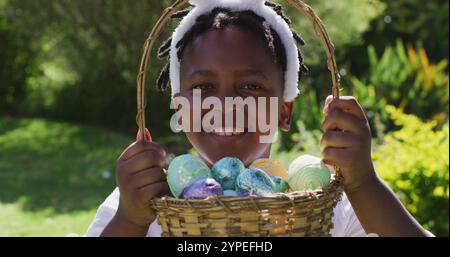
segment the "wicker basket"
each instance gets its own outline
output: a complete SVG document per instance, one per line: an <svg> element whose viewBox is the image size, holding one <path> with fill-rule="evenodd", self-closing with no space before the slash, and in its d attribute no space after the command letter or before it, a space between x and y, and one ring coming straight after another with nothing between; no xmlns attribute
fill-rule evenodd
<svg viewBox="0 0 450 257"><path fill-rule="evenodd" d="M158 221L163 230L163 236L300 236L329 236L332 225L333 210L342 195L343 189L342 179L339 175L339 170L336 166L336 175L333 175L330 185L324 188L312 191L281 193L268 197L237 197L221 196L202 200L182 199L167 197L153 199L149 206L158 213ZM158 36L169 20L173 13L183 8L188 4L189 0L179 0L166 9L154 27L145 43L140 69L137 79L137 114L136 119L141 135L145 136L145 109L146 105L145 84L146 72L150 63L152 48ZM331 73L332 83L332 93L335 98L339 98L340 80L334 54L334 48L320 19L315 13L312 8L299 0L285 0L301 13L308 17L314 27L315 32L322 42L328 57L328 67Z"/></svg>
<svg viewBox="0 0 450 257"><path fill-rule="evenodd" d="M342 193L342 185L340 177L336 177L328 187L314 191L304 192L281 193L268 197L232 197L222 196L200 200L167 198L153 199L152 206L158 213L158 221L162 227L164 236L230 236L234 237L245 236L255 236L259 237L272 236L329 236L332 223L333 210Z"/></svg>

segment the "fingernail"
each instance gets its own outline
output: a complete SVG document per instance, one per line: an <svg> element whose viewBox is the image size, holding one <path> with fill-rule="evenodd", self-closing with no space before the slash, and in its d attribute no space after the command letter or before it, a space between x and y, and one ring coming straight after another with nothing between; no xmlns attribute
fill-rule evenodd
<svg viewBox="0 0 450 257"><path fill-rule="evenodd" d="M325 101L325 105L329 105L332 101L333 100L333 96L331 95L327 96L327 97Z"/></svg>
<svg viewBox="0 0 450 257"><path fill-rule="evenodd" d="M137 141L141 140L141 133L139 128L136 136L136 141Z"/></svg>
<svg viewBox="0 0 450 257"><path fill-rule="evenodd" d="M145 129L146 137L146 141L152 141L152 139L150 131L146 128ZM136 141L138 141L142 139L141 133L139 129L136 136Z"/></svg>
<svg viewBox="0 0 450 257"><path fill-rule="evenodd" d="M145 127L146 137L147 141L151 142L152 141L152 137L150 131L146 128Z"/></svg>
<svg viewBox="0 0 450 257"><path fill-rule="evenodd" d="M327 116L329 113L329 104L326 104L324 108L323 107L323 111Z"/></svg>

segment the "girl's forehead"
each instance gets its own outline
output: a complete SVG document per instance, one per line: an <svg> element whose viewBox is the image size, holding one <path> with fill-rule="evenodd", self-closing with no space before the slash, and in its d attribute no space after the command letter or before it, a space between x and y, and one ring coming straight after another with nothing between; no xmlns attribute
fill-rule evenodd
<svg viewBox="0 0 450 257"><path fill-rule="evenodd" d="M274 58L262 41L249 31L239 27L230 25L222 29L210 30L194 38L191 43L187 46L183 56L182 66L183 64L208 66L218 64L225 65L230 65L246 67L270 68L275 69L279 68L274 62Z"/></svg>

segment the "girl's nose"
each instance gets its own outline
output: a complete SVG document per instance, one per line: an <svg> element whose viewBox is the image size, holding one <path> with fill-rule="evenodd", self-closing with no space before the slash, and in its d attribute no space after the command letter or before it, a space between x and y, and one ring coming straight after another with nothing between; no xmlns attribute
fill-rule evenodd
<svg viewBox="0 0 450 257"><path fill-rule="evenodd" d="M231 97L234 98L240 95L232 84L228 83L226 84L220 85L219 89L216 96L220 98L222 100L220 101L225 101L226 96L227 97Z"/></svg>

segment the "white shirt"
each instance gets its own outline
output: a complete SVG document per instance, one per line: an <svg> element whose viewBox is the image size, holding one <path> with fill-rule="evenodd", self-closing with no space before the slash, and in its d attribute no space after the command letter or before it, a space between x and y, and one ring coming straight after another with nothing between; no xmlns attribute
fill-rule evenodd
<svg viewBox="0 0 450 257"><path fill-rule="evenodd" d="M332 220L334 227L331 231L331 235L334 237L366 237L367 235L361 225L349 201L344 193L340 202L339 201L334 210L334 215ZM114 216L118 208L120 193L117 187L106 199L100 206L93 221L90 225L85 236L92 237L98 237L110 221ZM160 237L162 233L162 229L156 220L149 227L147 235L149 237Z"/></svg>

